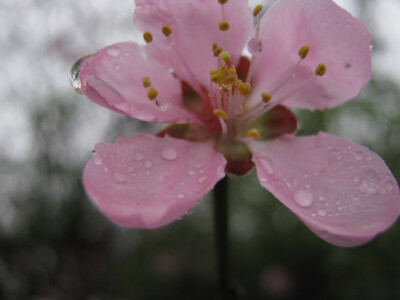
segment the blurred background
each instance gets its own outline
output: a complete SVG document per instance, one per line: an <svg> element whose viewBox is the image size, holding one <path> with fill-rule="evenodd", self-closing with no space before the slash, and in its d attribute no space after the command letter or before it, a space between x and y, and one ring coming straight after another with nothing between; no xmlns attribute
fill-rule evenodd
<svg viewBox="0 0 400 300"><path fill-rule="evenodd" d="M70 67L81 56L92 53L111 43L128 40L141 40L141 35L132 24L133 0L53 0L0 0L0 169L0 299L203 299L212 297L216 287L215 261L211 195L205 197L190 215L163 228L152 231L119 228L108 221L95 209L85 195L81 183L81 172L96 143L102 141L114 141L118 135L133 135L140 131L157 132L159 128L106 110L73 92L68 81ZM289 211L260 186L253 171L248 177L230 180L230 211L231 265L234 282L244 299L396 299L400 293L400 222L368 244L357 248L344 249L327 244L314 235ZM400 0L340 0L336 2L366 23L372 33L374 77L358 98L340 107L322 112L296 111L300 124L299 135L314 134L321 130L342 136L369 147L383 158L399 181L400 169ZM252 7L261 2L268 7L273 1L250 1Z"/></svg>

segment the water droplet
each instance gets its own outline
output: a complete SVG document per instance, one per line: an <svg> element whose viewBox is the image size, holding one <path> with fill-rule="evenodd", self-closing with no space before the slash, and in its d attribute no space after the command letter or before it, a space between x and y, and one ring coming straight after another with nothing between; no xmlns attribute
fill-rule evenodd
<svg viewBox="0 0 400 300"><path fill-rule="evenodd" d="M83 94L82 89L80 77L80 69L82 62L82 58L81 58L75 62L71 69L70 74L70 83L72 87L77 93L82 94Z"/></svg>
<svg viewBox="0 0 400 300"><path fill-rule="evenodd" d="M126 176L123 174L118 172L116 173L115 173L113 177L115 181L115 182L119 183L123 183L127 182Z"/></svg>
<svg viewBox="0 0 400 300"><path fill-rule="evenodd" d="M195 172L191 170L187 173L192 176L196 173Z"/></svg>
<svg viewBox="0 0 400 300"><path fill-rule="evenodd" d="M178 157L178 153L177 152L174 148L169 147L167 148L166 148L162 151L161 156L165 159L170 161L174 160Z"/></svg>
<svg viewBox="0 0 400 300"><path fill-rule="evenodd" d="M310 190L304 189L298 189L294 191L293 196L294 201L300 206L303 207L309 207L313 202L313 194Z"/></svg>
<svg viewBox="0 0 400 300"><path fill-rule="evenodd" d="M364 157L364 152L361 150L357 150L353 152L353 155L356 160L362 160Z"/></svg>
<svg viewBox="0 0 400 300"><path fill-rule="evenodd" d="M188 216L189 215L193 213L193 209L191 208L190 207L187 211Z"/></svg>
<svg viewBox="0 0 400 300"><path fill-rule="evenodd" d="M208 180L208 177L206 176L202 176L198 179L198 183L203 183Z"/></svg>
<svg viewBox="0 0 400 300"><path fill-rule="evenodd" d="M394 191L395 187L395 185L392 181L388 181L384 183L386 184L384 185L386 190L390 193L390 192Z"/></svg>
<svg viewBox="0 0 400 300"><path fill-rule="evenodd" d="M256 55L257 53L262 52L263 48L263 44L262 43L259 39L255 37L256 38L251 39L248 44L248 50L252 55Z"/></svg>
<svg viewBox="0 0 400 300"><path fill-rule="evenodd" d="M260 163L263 168L267 173L268 174L272 174L273 172L273 164L271 160L267 158L262 158L260 161Z"/></svg>
<svg viewBox="0 0 400 300"><path fill-rule="evenodd" d="M195 166L197 168L202 168L202 165L197 163Z"/></svg>
<svg viewBox="0 0 400 300"><path fill-rule="evenodd" d="M115 47L109 47L106 51L107 54L113 57L118 57L120 54L121 53L119 49Z"/></svg>
<svg viewBox="0 0 400 300"><path fill-rule="evenodd" d="M351 196L352 199L357 201L358 199L359 201L359 194L355 193L354 192Z"/></svg>
<svg viewBox="0 0 400 300"><path fill-rule="evenodd" d="M323 217L327 215L327 211L324 209L319 209L317 212L318 216L319 216Z"/></svg>
<svg viewBox="0 0 400 300"><path fill-rule="evenodd" d="M157 98L154 102L159 110L162 111L166 111L172 108L172 104L168 100L161 98Z"/></svg>
<svg viewBox="0 0 400 300"><path fill-rule="evenodd" d="M151 163L153 162L147 161L145 163L145 167L149 169L151 168L153 164Z"/></svg>
<svg viewBox="0 0 400 300"><path fill-rule="evenodd" d="M94 163L97 165L101 165L102 164L102 160L101 157L99 157L97 156L93 158Z"/></svg>
<svg viewBox="0 0 400 300"><path fill-rule="evenodd" d="M370 169L369 169L365 171L362 178L363 178L359 186L359 188L362 192L369 193L374 193L377 189L379 185L380 181L380 179L378 175L374 170Z"/></svg>
<svg viewBox="0 0 400 300"><path fill-rule="evenodd" d="M142 153L138 152L136 152L133 158L134 158L135 161L140 161L144 159L144 155Z"/></svg>
<svg viewBox="0 0 400 300"><path fill-rule="evenodd" d="M164 183L165 181L165 177L163 175L159 175L161 176L158 176L157 180L159 181L157 182Z"/></svg>
<svg viewBox="0 0 400 300"><path fill-rule="evenodd" d="M104 172L107 173L108 173L109 169L106 167L104 167Z"/></svg>
<svg viewBox="0 0 400 300"><path fill-rule="evenodd" d="M343 207L339 206L338 209L338 211L342 211L343 209Z"/></svg>
<svg viewBox="0 0 400 300"><path fill-rule="evenodd" d="M122 65L116 64L114 67L114 68L116 71L120 70L121 66Z"/></svg>
<svg viewBox="0 0 400 300"><path fill-rule="evenodd" d="M180 199L183 199L185 197L183 193L181 193L176 196Z"/></svg>
<svg viewBox="0 0 400 300"><path fill-rule="evenodd" d="M220 178L224 177L225 173L224 168L225 167L221 166L219 167L218 168L216 174L217 177Z"/></svg>

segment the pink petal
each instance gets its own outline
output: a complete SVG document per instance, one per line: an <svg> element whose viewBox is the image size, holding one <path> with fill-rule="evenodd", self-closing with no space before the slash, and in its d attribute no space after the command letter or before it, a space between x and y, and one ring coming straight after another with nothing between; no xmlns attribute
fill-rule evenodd
<svg viewBox="0 0 400 300"><path fill-rule="evenodd" d="M122 226L144 228L156 228L167 224L177 219L186 213L225 175L224 170L226 162L223 156L214 150L212 141L196 143L169 137L162 138L142 133L133 137L119 137L114 144L110 143L101 143L96 146L96 152L86 165L83 175L83 184L89 196L104 214L114 222Z"/></svg>
<svg viewBox="0 0 400 300"><path fill-rule="evenodd" d="M400 204L399 189L393 176L384 162L379 156L363 146L358 145L340 137L321 132L316 136L294 138L288 134L282 138L269 142L251 142L249 146L253 153L253 158L261 185L267 189L285 205L303 220L310 229L323 239L333 244L341 246L354 246L362 244L370 240L377 234L388 228L396 219L400 212Z"/></svg>
<svg viewBox="0 0 400 300"><path fill-rule="evenodd" d="M312 83L285 101L285 105L296 107L312 109L322 109L336 106L357 96L360 91L368 82L371 76L370 35L365 25L330 0L304 0L300 1L286 0L280 0L264 15L261 21L261 31L260 36L263 46L263 51L257 56L254 77L254 90L257 97L264 91L270 92L289 75L299 59L298 51L305 44L310 46L309 54L302 62L295 74L275 95L273 100L287 94L313 76L316 67L321 63L327 65L327 73L322 77L317 77Z"/></svg>
<svg viewBox="0 0 400 300"><path fill-rule="evenodd" d="M245 0L228 1L224 6L226 19L230 24L230 29L225 32L221 32L218 27L218 22L223 21L222 12L222 7L217 0L205 1L193 0L189 1L173 0L136 0L136 7L134 19L136 25L143 31L149 31L155 36L153 41L168 59L167 61L177 74L179 78L189 83L198 91L198 83L207 89L210 83L209 70L217 68L217 61L212 52L212 43L215 42L230 52L232 61L237 63L250 35L253 25L253 18ZM172 47L165 36L160 32L163 25L169 25L172 29Z"/></svg>
<svg viewBox="0 0 400 300"><path fill-rule="evenodd" d="M106 47L95 54L84 58L80 70L80 79L84 93L93 101L101 105L118 112L123 113L138 119L145 121L167 122L180 121L185 118L172 110L162 111L157 107L154 101L150 101L147 96L147 89L142 86L142 78L146 76L150 78L154 87L159 91L159 98L167 99L175 105L182 106L181 86L179 81L171 75L166 67L153 59L147 58L146 53L146 48L130 42L116 44Z"/></svg>

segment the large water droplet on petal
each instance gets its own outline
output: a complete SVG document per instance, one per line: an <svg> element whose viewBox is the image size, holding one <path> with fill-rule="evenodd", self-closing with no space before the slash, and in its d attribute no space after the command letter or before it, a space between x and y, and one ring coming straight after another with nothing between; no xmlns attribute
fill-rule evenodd
<svg viewBox="0 0 400 300"><path fill-rule="evenodd" d="M262 158L260 161L261 164L264 169L268 174L272 174L273 172L273 164L271 160L267 158Z"/></svg>
<svg viewBox="0 0 400 300"><path fill-rule="evenodd" d="M169 148L165 148L162 152L161 155L164 159L169 160L171 161L176 159L178 157L178 153L177 152L174 148L168 147Z"/></svg>
<svg viewBox="0 0 400 300"><path fill-rule="evenodd" d="M364 153L362 150L357 150L353 152L353 155L356 160L361 160L363 159L365 154Z"/></svg>
<svg viewBox="0 0 400 300"><path fill-rule="evenodd" d="M376 192L380 182L380 179L378 175L374 170L370 169L369 169L365 171L363 175L362 180L359 186L360 191L364 192L365 193L372 193Z"/></svg>
<svg viewBox="0 0 400 300"><path fill-rule="evenodd" d="M113 57L118 57L121 53L121 52L118 48L111 46L113 47L109 47L106 51L107 54Z"/></svg>
<svg viewBox="0 0 400 300"><path fill-rule="evenodd" d="M317 212L318 216L319 216L323 217L327 215L327 211L324 209L319 209Z"/></svg>
<svg viewBox="0 0 400 300"><path fill-rule="evenodd" d="M81 58L75 62L71 69L70 74L70 83L72 87L77 93L82 94L83 94L82 89L82 87L80 77L80 70L83 59Z"/></svg>
<svg viewBox="0 0 400 300"><path fill-rule="evenodd" d="M297 204L302 207L309 207L313 202L313 194L310 190L304 189L296 189L293 194L293 198L296 204Z"/></svg>
<svg viewBox="0 0 400 300"><path fill-rule="evenodd" d="M172 105L168 100L160 98L157 98L154 103L156 104L157 108L161 111L166 111L172 108Z"/></svg>
<svg viewBox="0 0 400 300"><path fill-rule="evenodd" d="M203 183L208 180L208 177L206 176L202 176L198 179L198 183L201 183L199 184Z"/></svg>

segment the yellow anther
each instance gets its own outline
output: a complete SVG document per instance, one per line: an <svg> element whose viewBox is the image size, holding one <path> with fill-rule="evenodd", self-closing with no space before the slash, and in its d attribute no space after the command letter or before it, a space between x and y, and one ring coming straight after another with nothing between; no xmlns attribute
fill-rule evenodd
<svg viewBox="0 0 400 300"><path fill-rule="evenodd" d="M237 87L237 88L242 95L249 95L251 92L251 84L249 83L240 83Z"/></svg>
<svg viewBox="0 0 400 300"><path fill-rule="evenodd" d="M326 65L325 65L321 63L322 64L319 64L315 70L315 74L318 76L323 76L326 72L327 68Z"/></svg>
<svg viewBox="0 0 400 300"><path fill-rule="evenodd" d="M310 49L310 46L306 44L304 45L300 48L300 49L298 53L301 58L304 59L307 55Z"/></svg>
<svg viewBox="0 0 400 300"><path fill-rule="evenodd" d="M153 36L150 32L146 31L148 32L144 32L143 37L146 42L147 43L148 43L152 42L153 38Z"/></svg>
<svg viewBox="0 0 400 300"><path fill-rule="evenodd" d="M228 68L230 69L228 69L230 74L235 75L237 73L236 70L235 66L233 65Z"/></svg>
<svg viewBox="0 0 400 300"><path fill-rule="evenodd" d="M214 51L213 49L214 56L217 57L223 52L223 51L222 47L218 46Z"/></svg>
<svg viewBox="0 0 400 300"><path fill-rule="evenodd" d="M162 32L167 38L172 32L172 30L170 26L166 25L162 26Z"/></svg>
<svg viewBox="0 0 400 300"><path fill-rule="evenodd" d="M248 130L247 135L246 134L247 138L253 138L257 139L261 138L261 134L260 133L256 128L251 128L253 129Z"/></svg>
<svg viewBox="0 0 400 300"><path fill-rule="evenodd" d="M148 89L148 93L147 95L149 99L149 100L153 100L157 98L158 94L158 89L157 91L154 87L150 87L149 91Z"/></svg>
<svg viewBox="0 0 400 300"><path fill-rule="evenodd" d="M226 76L224 79L224 83L227 84L231 84L235 83L237 79L236 76L230 75Z"/></svg>
<svg viewBox="0 0 400 300"><path fill-rule="evenodd" d="M152 83L149 77L143 77L142 79L143 87L147 88L151 86Z"/></svg>
<svg viewBox="0 0 400 300"><path fill-rule="evenodd" d="M218 23L218 26L221 31L225 31L229 30L230 26L229 22L225 21L222 21Z"/></svg>
<svg viewBox="0 0 400 300"><path fill-rule="evenodd" d="M214 73L216 74L211 74L210 79L212 82L217 83L220 81L221 81L221 77L219 73Z"/></svg>
<svg viewBox="0 0 400 300"><path fill-rule="evenodd" d="M228 115L226 111L222 109L216 109L212 112L217 116L220 117L225 120L229 119L228 118Z"/></svg>
<svg viewBox="0 0 400 300"><path fill-rule="evenodd" d="M270 101L272 97L272 95L266 92L262 92L261 96L263 101L264 102L266 103Z"/></svg>
<svg viewBox="0 0 400 300"><path fill-rule="evenodd" d="M262 5L258 5L254 8L253 12L253 16L257 16L261 11L263 8L263 6Z"/></svg>
<svg viewBox="0 0 400 300"><path fill-rule="evenodd" d="M222 51L219 55L218 57L222 59L226 64L230 64L231 62L229 53L226 51Z"/></svg>
<svg viewBox="0 0 400 300"><path fill-rule="evenodd" d="M212 50L213 52L219 47L217 43L215 41L212 45Z"/></svg>
<svg viewBox="0 0 400 300"><path fill-rule="evenodd" d="M228 2L228 0L218 0L218 2L222 5Z"/></svg>

